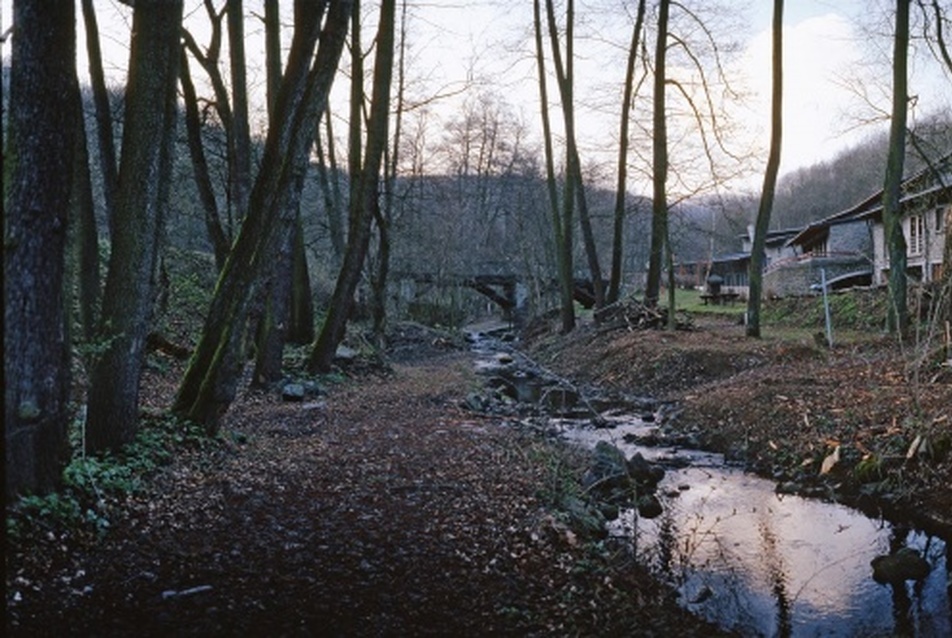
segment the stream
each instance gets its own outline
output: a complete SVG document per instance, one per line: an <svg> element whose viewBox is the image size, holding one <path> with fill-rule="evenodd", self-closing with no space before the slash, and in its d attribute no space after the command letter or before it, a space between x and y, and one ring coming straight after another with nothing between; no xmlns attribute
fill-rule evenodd
<svg viewBox="0 0 952 638"><path fill-rule="evenodd" d="M570 442L593 449L601 440L617 447L629 458L638 454L666 469L655 493L663 508L660 515L649 519L628 508L608 526L610 535L618 542L626 543L639 561L676 589L681 606L721 627L746 636L952 636L952 605L946 541L908 525L870 517L844 505L777 493L775 483L729 465L721 455L689 449L649 445L664 415L649 400L622 401L614 408L595 407L601 416L593 421L592 402L584 401L585 392L578 393L584 404L559 416L543 415L545 429ZM513 401L539 400L547 395L543 386L567 382L547 375L521 354L482 334L470 334L478 372L491 380L515 380ZM873 579L872 560L882 556L909 553L911 547L929 564L925 577L882 584Z"/></svg>

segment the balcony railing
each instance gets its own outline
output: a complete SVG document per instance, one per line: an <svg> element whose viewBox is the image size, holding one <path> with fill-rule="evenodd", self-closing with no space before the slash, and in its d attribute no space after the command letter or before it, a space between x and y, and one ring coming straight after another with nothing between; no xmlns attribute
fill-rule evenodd
<svg viewBox="0 0 952 638"><path fill-rule="evenodd" d="M870 258L861 252L851 251L830 251L826 252L812 252L785 258L771 262L765 269L765 273L769 273L787 267L816 260L816 261L843 260L848 259L867 262Z"/></svg>

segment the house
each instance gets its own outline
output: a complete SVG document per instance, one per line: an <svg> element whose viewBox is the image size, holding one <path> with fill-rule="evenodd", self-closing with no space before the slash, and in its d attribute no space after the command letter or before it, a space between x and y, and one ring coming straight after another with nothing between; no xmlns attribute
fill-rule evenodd
<svg viewBox="0 0 952 638"><path fill-rule="evenodd" d="M824 280L835 287L860 284L870 285L872 271L872 236L869 221L862 216L871 207L875 205L875 199L871 197L850 208L809 224L790 237L785 245L788 250L785 257L768 265L764 275L764 291L767 296L781 296L807 294Z"/></svg>
<svg viewBox="0 0 952 638"><path fill-rule="evenodd" d="M890 261L886 253L882 215L882 189L849 208L809 224L789 239L787 244L793 255L769 264L765 272L764 287L766 294L780 296L806 293L817 288L824 276L828 286L834 289L860 285L886 285ZM903 181L901 205L903 230L907 243L907 273L918 281L929 282L941 276L947 214L952 203L952 152Z"/></svg>
<svg viewBox="0 0 952 638"><path fill-rule="evenodd" d="M907 275L917 281L926 283L938 280L942 277L945 242L948 235L947 225L952 215L952 152L902 182L902 193L900 203L902 215L902 227L907 246ZM882 218L882 191L879 192L879 201L864 214L871 227L873 250L873 285L886 285L889 271L889 260Z"/></svg>
<svg viewBox="0 0 952 638"><path fill-rule="evenodd" d="M722 290L727 293L735 293L745 298L749 288L749 269L752 251L754 232L754 225L749 225L745 234L741 235L742 250L739 252L719 255L714 257L710 265L710 274L720 277L722 284ZM785 260L793 256L792 249L787 246L788 240L797 233L798 229L769 230L765 238L764 257L765 268L769 268L771 264Z"/></svg>

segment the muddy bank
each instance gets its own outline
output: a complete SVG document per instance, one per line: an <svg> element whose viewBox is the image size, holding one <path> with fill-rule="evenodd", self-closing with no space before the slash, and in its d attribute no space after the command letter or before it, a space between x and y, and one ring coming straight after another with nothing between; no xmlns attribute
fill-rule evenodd
<svg viewBox="0 0 952 638"><path fill-rule="evenodd" d="M527 340L526 347L538 361L566 376L621 391L670 401L677 406L677 417L665 423L665 433L717 451L796 493L854 502L865 507L898 510L948 537L952 528L952 376L937 365L912 366L913 357L887 338L873 336L831 349L819 346L814 339L770 336L758 341L743 337L743 328L725 319L697 323L694 331L602 330L589 324L564 337L543 329Z"/></svg>

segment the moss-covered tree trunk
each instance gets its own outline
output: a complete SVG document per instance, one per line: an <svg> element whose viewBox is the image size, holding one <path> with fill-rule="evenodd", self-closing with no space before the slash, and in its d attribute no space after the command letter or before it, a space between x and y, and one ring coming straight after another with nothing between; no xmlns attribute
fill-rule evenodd
<svg viewBox="0 0 952 638"><path fill-rule="evenodd" d="M4 285L4 398L5 498L21 493L46 491L56 484L68 455L66 428L68 419L69 361L64 302L65 253L75 130L77 126L75 55L75 15L72 1L50 4L16 0L14 4L15 35L12 50L8 147L4 151L5 190Z"/></svg>
<svg viewBox="0 0 952 638"><path fill-rule="evenodd" d="M771 137L770 146L760 202L756 219L750 264L748 308L746 332L747 336L757 338L761 337L760 322L760 311L762 302L766 236L769 226L780 163L782 132L782 73L783 69L782 56L783 0L774 0L774 8L772 30L772 93L771 116Z"/></svg>
<svg viewBox="0 0 952 638"><path fill-rule="evenodd" d="M886 249L889 259L888 287L890 300L887 321L890 331L903 334L908 327L907 286L906 278L907 246L902 227L901 187L904 168L908 100L907 71L908 64L910 0L896 0L896 18L893 59L893 95L888 154L883 193L883 220Z"/></svg>
<svg viewBox="0 0 952 638"><path fill-rule="evenodd" d="M320 371L329 370L338 346L342 340L347 321L368 248L374 207L378 205L377 197L384 151L387 144L391 81L393 76L395 17L395 0L382 0L377 35L372 99L367 129L365 156L350 205L350 230L343 262L324 324L309 358L308 365L311 370Z"/></svg>
<svg viewBox="0 0 952 638"><path fill-rule="evenodd" d="M280 242L280 235L293 230L294 218L288 215L288 200L297 166L307 161L318 114L326 102L342 51L353 4L342 0L331 4L323 30L320 26L324 3L295 3L295 31L284 76L266 141L262 163L251 194L248 214L218 280L202 334L177 394L173 409L176 413L204 425L209 434L217 431L220 418L234 398L243 364L244 344L251 305L259 291L261 278L272 255L267 251ZM320 44L312 66L311 59L320 33Z"/></svg>
<svg viewBox="0 0 952 638"><path fill-rule="evenodd" d="M176 112L175 91L179 62L182 1L138 1L135 6L117 199L111 230L111 254L104 293L99 337L106 349L92 368L87 415L86 446L92 451L116 448L134 438L138 423L139 385L145 342L150 326L155 286L154 276L170 178Z"/></svg>

